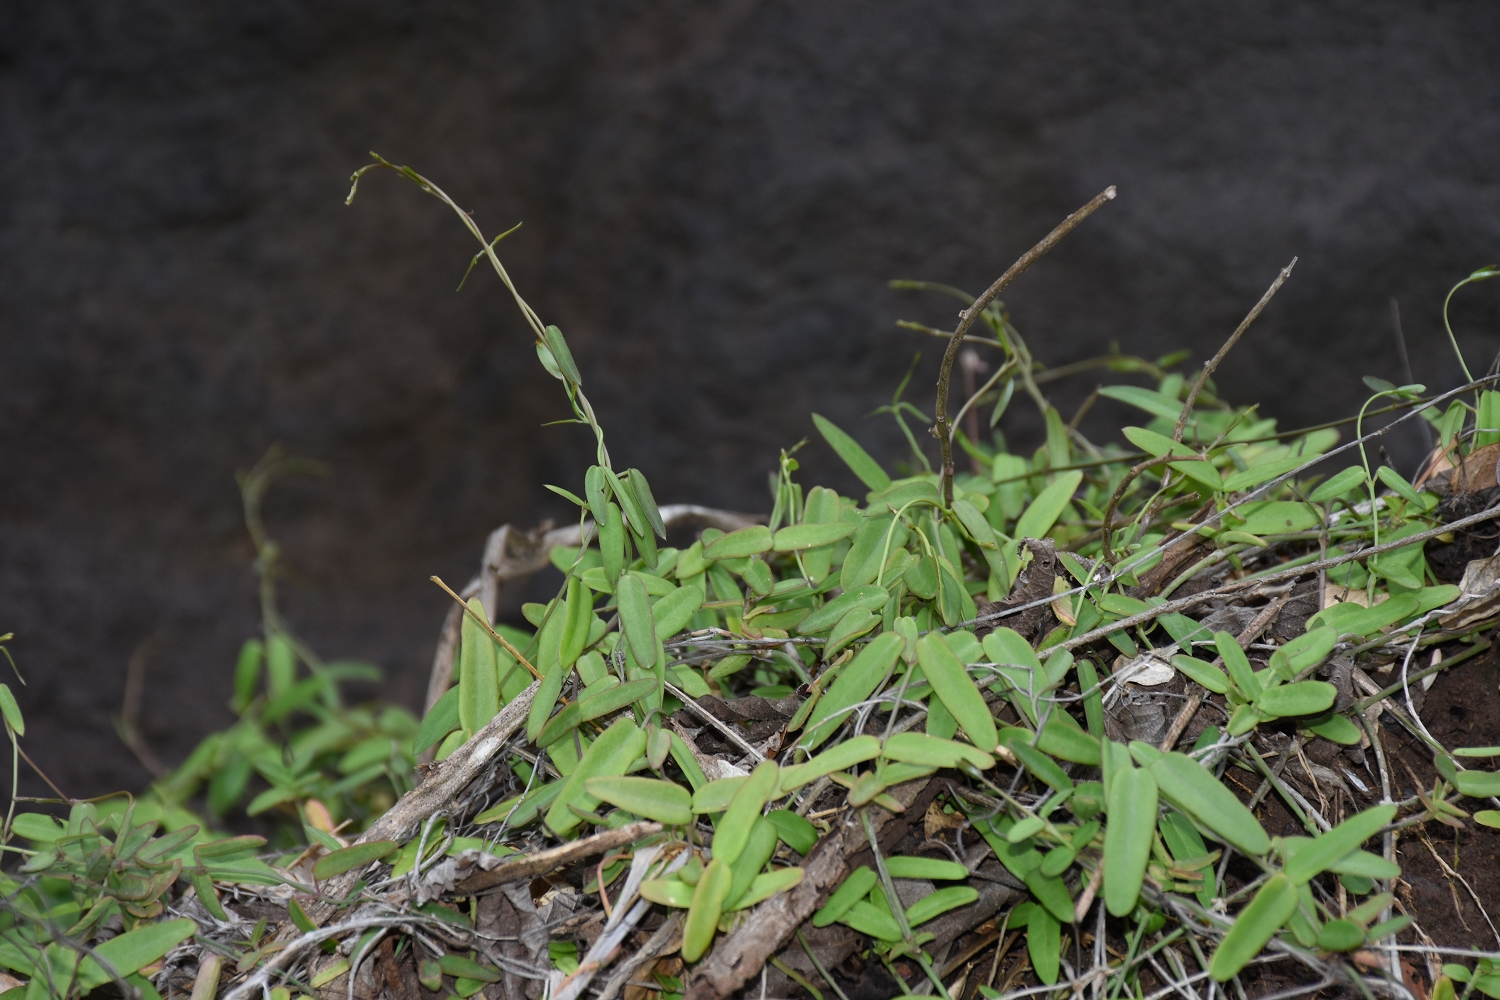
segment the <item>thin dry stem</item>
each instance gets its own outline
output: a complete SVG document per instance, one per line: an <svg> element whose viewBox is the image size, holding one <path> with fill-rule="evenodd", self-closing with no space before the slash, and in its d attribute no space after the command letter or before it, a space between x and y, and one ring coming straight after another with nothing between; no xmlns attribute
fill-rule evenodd
<svg viewBox="0 0 1500 1000"><path fill-rule="evenodd" d="M974 302L960 313L959 322L950 339L941 364L936 405L934 431L940 442L942 466L942 493L945 505L952 506L952 483L954 472L950 421L947 413L948 391L952 368L964 339L971 327L989 305L1006 287L1080 223L1105 203L1116 196L1116 188L1112 185L1064 220L1037 244L1024 254Z"/></svg>
<svg viewBox="0 0 1500 1000"><path fill-rule="evenodd" d="M1204 366L1190 390L1174 429L1173 440L1180 442L1194 404L1204 385L1228 353L1260 314L1292 272L1298 258L1294 257L1290 263L1279 272L1275 280L1218 351Z"/></svg>

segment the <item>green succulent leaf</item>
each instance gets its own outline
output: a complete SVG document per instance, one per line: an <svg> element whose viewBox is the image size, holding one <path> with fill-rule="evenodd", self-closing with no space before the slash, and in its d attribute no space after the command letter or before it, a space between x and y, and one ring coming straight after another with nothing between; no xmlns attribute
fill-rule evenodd
<svg viewBox="0 0 1500 1000"><path fill-rule="evenodd" d="M1262 856L1270 850L1270 839L1249 809L1212 775L1193 759L1177 752L1162 754L1149 767L1162 795L1178 809L1194 818L1221 840L1252 856ZM1132 743L1132 753L1142 744Z"/></svg>
<svg viewBox="0 0 1500 1000"><path fill-rule="evenodd" d="M1291 918L1298 905L1297 885L1279 872L1269 878L1246 907L1237 915L1234 923L1217 948L1210 962L1210 976L1217 982L1224 982L1233 977L1261 951L1279 929Z"/></svg>
<svg viewBox="0 0 1500 1000"><path fill-rule="evenodd" d="M597 777L586 780L585 787L590 795L642 817L671 825L686 825L692 821L691 795L678 784L663 780L639 777Z"/></svg>
<svg viewBox="0 0 1500 1000"><path fill-rule="evenodd" d="M1112 775L1107 807L1108 823L1105 828L1104 861L1104 899L1109 912L1116 916L1125 916L1134 910L1143 881L1157 824L1158 794L1156 782L1149 770L1131 768Z"/></svg>
<svg viewBox="0 0 1500 1000"><path fill-rule="evenodd" d="M359 868L394 853L400 846L393 841L381 840L355 845L328 853L317 861L314 866L314 876L321 881L354 869Z"/></svg>
<svg viewBox="0 0 1500 1000"><path fill-rule="evenodd" d="M856 475L870 490L878 492L887 489L891 484L890 478L860 445L846 433L830 421L816 413L812 415L813 423L827 442Z"/></svg>
<svg viewBox="0 0 1500 1000"><path fill-rule="evenodd" d="M934 691L974 744L982 750L990 750L998 744L998 736L992 715L977 687L941 633L933 632L920 639L917 646L918 656L924 674Z"/></svg>

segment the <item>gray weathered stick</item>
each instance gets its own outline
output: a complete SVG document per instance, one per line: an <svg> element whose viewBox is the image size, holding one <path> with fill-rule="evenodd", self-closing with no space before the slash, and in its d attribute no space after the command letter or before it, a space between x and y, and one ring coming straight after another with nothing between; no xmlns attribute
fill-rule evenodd
<svg viewBox="0 0 1500 1000"><path fill-rule="evenodd" d="M843 879L853 858L869 845L852 813L845 813L835 829L819 841L803 862L804 878L799 885L758 905L734 931L716 941L713 949L696 967L687 985L687 1000L721 1000L732 995L760 970ZM892 797L911 810L929 788L929 780L919 779L891 788ZM898 816L877 808L875 821L883 829ZM920 821L920 815L907 817Z"/></svg>
<svg viewBox="0 0 1500 1000"><path fill-rule="evenodd" d="M1274 296L1281 286L1289 277L1297 261L1295 255L1290 263L1280 271L1277 277L1236 329L1211 359L1205 363L1191 388L1174 428L1173 440L1180 442L1193 406L1205 383L1229 352Z"/></svg>
<svg viewBox="0 0 1500 1000"><path fill-rule="evenodd" d="M761 969L845 876L847 868L846 854L863 843L862 831L851 821L821 840L804 862L804 880L792 890L778 894L756 908L753 916L727 937L719 941L709 955L694 971L688 985L687 1000L718 1000L731 995ZM854 839L846 845L846 833Z"/></svg>
<svg viewBox="0 0 1500 1000"><path fill-rule="evenodd" d="M534 682L510 702L486 725L442 762L434 765L420 785L408 793L355 840L355 844L383 840L399 840L434 813L447 806L472 781L479 775L510 738L525 722L540 682ZM359 877L360 869L333 878L322 887L324 896L337 899L347 895ZM310 919L316 924L323 925L338 909L331 903L319 902L307 908ZM301 933L289 922L278 940L290 940Z"/></svg>
<svg viewBox="0 0 1500 1000"><path fill-rule="evenodd" d="M496 886L515 881L529 880L568 863L604 852L661 831L663 827L661 823L649 821L639 821L611 830L606 830L580 840L504 862L489 871L480 871L457 883L453 890L456 895L471 895Z"/></svg>
<svg viewBox="0 0 1500 1000"><path fill-rule="evenodd" d="M676 949L681 943L681 920L675 910L643 946L635 954L621 964L608 981L597 1000L612 1000L629 981L631 976L660 955Z"/></svg>

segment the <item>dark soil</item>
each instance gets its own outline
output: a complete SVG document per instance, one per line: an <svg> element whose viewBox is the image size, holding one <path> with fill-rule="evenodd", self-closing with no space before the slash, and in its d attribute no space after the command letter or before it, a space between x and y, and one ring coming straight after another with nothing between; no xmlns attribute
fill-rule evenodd
<svg viewBox="0 0 1500 1000"><path fill-rule="evenodd" d="M1406 888L1397 893L1426 934L1438 945L1495 950L1500 941L1468 889L1445 872L1433 856L1434 851L1467 881L1493 921L1500 918L1500 832L1466 820L1461 831L1436 823L1422 827L1423 836L1404 835L1397 844ZM1425 725L1437 740L1449 748L1500 744L1500 652L1492 651L1438 675L1420 710ZM1413 795L1416 784L1405 770L1409 766L1423 786L1430 789L1435 777L1430 750L1396 726L1386 726L1387 747L1395 762L1394 780L1401 796ZM1489 804L1467 799L1460 804L1469 809L1494 808ZM1493 760L1469 760L1470 768L1492 769Z"/></svg>

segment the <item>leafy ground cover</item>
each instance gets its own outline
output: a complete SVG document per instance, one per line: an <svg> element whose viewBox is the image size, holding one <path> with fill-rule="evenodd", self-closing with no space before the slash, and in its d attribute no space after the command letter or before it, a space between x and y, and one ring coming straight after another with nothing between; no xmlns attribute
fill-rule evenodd
<svg viewBox="0 0 1500 1000"><path fill-rule="evenodd" d="M897 394L883 411L905 430L912 454L893 476L845 429L813 414L814 428L866 488L856 497L800 481L796 446L782 453L764 519L657 502L642 472L615 466L563 334L530 310L477 225L429 180L377 159L455 209L533 329L536 353L597 445L597 463L553 490L577 505L577 524L544 533L497 530L475 579L453 595L424 716L344 703L339 685L369 668L323 661L288 629L275 609L276 547L259 520L259 500L277 477L306 468L274 453L242 479L247 524L258 551L265 636L246 645L235 671L236 723L139 798L57 799L64 814L10 809L0 951L17 999L108 992L131 996L552 997L888 996L1286 997L1303 994L1500 998L1500 953L1488 950L1500 808L1500 725L1489 631L1499 619L1500 396L1490 375L1440 395L1370 379L1371 400L1356 418L1298 432L1218 397L1211 375L1291 271L1290 265L1202 370L1120 355L1055 369L1036 361L997 297L1028 265L1115 195L1112 188L1070 217L977 299L940 285L904 284L965 303L947 343L933 416ZM1134 376L1097 391L1140 412L1118 441L1092 441L1059 414L1042 387L1083 370ZM524 608L530 630L493 623L497 584L552 563L565 578L553 601ZM1435 446L1412 479L1380 460L1380 435L1406 421L1426 427ZM999 428L1010 405L1037 406L1047 441L1030 456L1009 451ZM7 686L0 703L19 764L25 723ZM268 835L214 833L245 813ZM955 364L970 378L952 415L947 390ZM935 468L919 433L938 438Z"/></svg>

